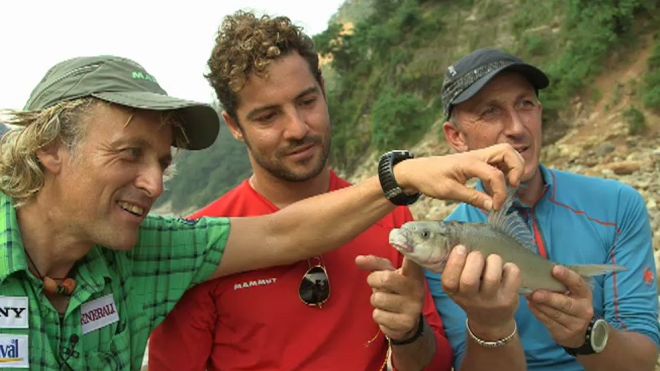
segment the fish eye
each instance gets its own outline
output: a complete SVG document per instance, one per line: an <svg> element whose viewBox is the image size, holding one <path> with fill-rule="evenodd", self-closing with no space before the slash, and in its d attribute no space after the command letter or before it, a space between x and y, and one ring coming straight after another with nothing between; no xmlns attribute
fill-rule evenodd
<svg viewBox="0 0 660 371"><path fill-rule="evenodd" d="M421 231L421 237L425 239L428 239L430 236L430 232L428 230L425 230Z"/></svg>

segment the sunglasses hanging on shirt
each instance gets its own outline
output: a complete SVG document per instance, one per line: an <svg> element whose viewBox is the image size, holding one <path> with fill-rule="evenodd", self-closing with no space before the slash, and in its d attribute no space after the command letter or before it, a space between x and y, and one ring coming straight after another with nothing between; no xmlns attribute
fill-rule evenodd
<svg viewBox="0 0 660 371"><path fill-rule="evenodd" d="M300 284L299 291L299 296L303 303L307 305L322 308L322 305L328 301L330 294L330 286L327 272L321 257L311 258L317 260L316 264L312 266L311 259L307 259L308 269L304 275Z"/></svg>

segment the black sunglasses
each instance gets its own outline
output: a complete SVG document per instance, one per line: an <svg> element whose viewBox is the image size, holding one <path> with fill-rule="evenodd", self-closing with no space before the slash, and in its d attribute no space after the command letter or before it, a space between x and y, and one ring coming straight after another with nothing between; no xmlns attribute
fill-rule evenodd
<svg viewBox="0 0 660 371"><path fill-rule="evenodd" d="M330 286L327 272L319 257L319 264L311 266L308 259L309 268L303 277L299 289L299 297L304 303L310 306L316 306L321 308L324 303L326 303L330 295Z"/></svg>

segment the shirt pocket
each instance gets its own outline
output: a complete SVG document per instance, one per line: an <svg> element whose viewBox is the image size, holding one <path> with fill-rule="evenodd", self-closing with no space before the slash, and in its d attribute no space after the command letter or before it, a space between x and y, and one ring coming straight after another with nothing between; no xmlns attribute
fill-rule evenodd
<svg viewBox="0 0 660 371"><path fill-rule="evenodd" d="M130 360L131 356L130 341L130 330L124 323L124 326L118 326L115 333L109 341L100 341L97 346L100 349L91 351L87 350L84 354L85 362L85 369L94 370L131 370Z"/></svg>

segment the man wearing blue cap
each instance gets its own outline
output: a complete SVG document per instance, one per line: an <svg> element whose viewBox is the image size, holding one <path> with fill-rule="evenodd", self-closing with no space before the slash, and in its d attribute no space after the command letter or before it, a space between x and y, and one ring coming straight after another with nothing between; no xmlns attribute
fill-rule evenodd
<svg viewBox="0 0 660 371"><path fill-rule="evenodd" d="M517 183L523 170L521 157L507 144L465 154L381 163L380 179L375 176L358 185L296 203L276 213L256 218L203 218L196 222L147 215L163 188L163 173L172 162L171 147L202 149L213 143L220 127L217 113L208 105L171 97L158 85L157 80L134 61L112 55L69 59L51 68L32 93L24 111L10 113L8 122L19 127L0 138L0 347L0 367L39 370L139 370L148 336L162 321L187 289L207 279L244 271L294 263L341 246L393 210L395 201L421 192L434 197L471 201L486 208L500 207L505 198L505 177ZM470 177L479 177L498 190L492 198L462 185Z"/></svg>
<svg viewBox="0 0 660 371"><path fill-rule="evenodd" d="M539 290L526 297L519 297L521 278L519 268L495 255L486 256L459 246L453 250L442 275L427 273L440 315L455 353L454 368L500 370L652 370L655 362L659 342L657 292L650 226L643 198L633 189L614 181L591 178L549 169L540 164L542 107L537 92L550 84L542 70L498 49L480 49L449 66L443 85L442 96L446 118L444 130L448 142L458 153L501 143L510 143L525 158L525 167L514 208L526 221L534 238L539 255L563 265L582 264L615 264L625 266L628 271L612 273L595 279L591 285L574 272L562 266L556 266L552 274L568 288L566 294ZM487 222L487 212L463 203L448 219L463 222Z"/></svg>

